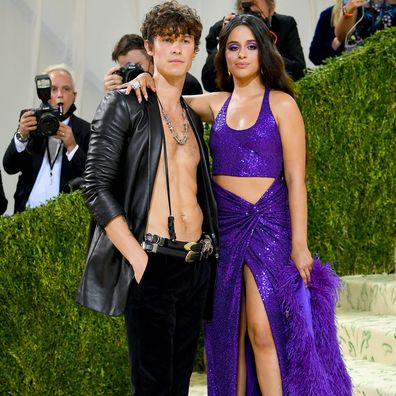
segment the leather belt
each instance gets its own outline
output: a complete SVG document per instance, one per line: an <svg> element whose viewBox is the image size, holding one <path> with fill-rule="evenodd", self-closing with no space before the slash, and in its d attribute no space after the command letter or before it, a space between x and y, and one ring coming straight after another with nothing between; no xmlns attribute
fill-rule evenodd
<svg viewBox="0 0 396 396"><path fill-rule="evenodd" d="M185 262L198 262L207 258L213 251L213 246L211 238L208 235L204 234L198 242L184 242L173 240L148 233L144 237L144 239L141 245L146 252L151 253L158 253L183 259Z"/></svg>

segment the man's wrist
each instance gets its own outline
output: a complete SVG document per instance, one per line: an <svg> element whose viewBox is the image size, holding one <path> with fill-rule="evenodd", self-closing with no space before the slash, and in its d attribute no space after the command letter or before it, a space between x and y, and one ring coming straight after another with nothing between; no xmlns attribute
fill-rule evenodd
<svg viewBox="0 0 396 396"><path fill-rule="evenodd" d="M26 143L29 139L30 137L29 135L25 136L19 131L19 127L15 133L15 136L18 141L22 143Z"/></svg>
<svg viewBox="0 0 396 396"><path fill-rule="evenodd" d="M71 161L73 158L75 154L79 147L79 145L78 144L74 144L73 148L71 149L67 149L66 155L69 161Z"/></svg>

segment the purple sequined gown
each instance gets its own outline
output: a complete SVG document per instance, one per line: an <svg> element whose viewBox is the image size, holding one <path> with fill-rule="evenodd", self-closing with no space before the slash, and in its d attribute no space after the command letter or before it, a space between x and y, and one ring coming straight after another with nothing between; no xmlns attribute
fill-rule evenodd
<svg viewBox="0 0 396 396"><path fill-rule="evenodd" d="M205 345L207 361L208 396L232 396L236 395L240 306L244 263L249 267L254 277L268 316L278 356L284 396L348 396L352 394L351 382L344 365L337 340L334 313L340 280L328 265L324 265L315 257L310 288L306 289L291 259L291 229L287 188L283 179L283 162L282 147L278 128L269 106L269 90L266 90L259 116L254 126L244 131L232 130L226 123L226 113L231 97L227 100L217 116L212 128L210 143L213 160L213 175L274 177L273 184L254 205L213 183L218 206L220 233L220 257L216 281L213 319L205 324ZM247 387L246 396L261 396L255 373L254 360L249 339L246 343Z"/></svg>

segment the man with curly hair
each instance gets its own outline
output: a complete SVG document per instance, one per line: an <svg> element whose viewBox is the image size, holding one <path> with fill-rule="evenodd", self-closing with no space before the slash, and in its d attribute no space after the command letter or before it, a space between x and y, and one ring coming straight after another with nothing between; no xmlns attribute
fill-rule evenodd
<svg viewBox="0 0 396 396"><path fill-rule="evenodd" d="M146 15L141 29L147 53L153 57L155 92L149 91L146 100L137 100L135 95L127 95L121 90L113 90L104 97L94 117L84 181L84 197L92 216L95 231L89 238L88 257L99 256L98 265L86 268L78 295L79 304L110 314L124 313L125 317L131 365L132 396L187 396L202 319L210 314L211 293L217 258L217 240L216 207L211 186L201 120L182 100L181 93L186 76L198 49L202 26L199 18L194 10L175 1L168 1L152 8ZM98 246L104 249L103 238L108 238L116 249L114 254L94 253ZM103 268L103 261L109 257L108 267ZM127 91L136 86L126 83Z"/></svg>
<svg viewBox="0 0 396 396"><path fill-rule="evenodd" d="M124 34L116 44L112 53L112 60L118 64L118 66L111 67L107 72L104 78L104 87L105 93L114 89L118 89L122 82L122 76L116 72L122 67L124 67L128 64L134 64L140 66L143 70L152 74L154 69L152 58L147 53L144 46L144 41L142 37L136 34ZM203 92L200 82L192 74L187 73L182 92L182 95L191 95L202 94Z"/></svg>

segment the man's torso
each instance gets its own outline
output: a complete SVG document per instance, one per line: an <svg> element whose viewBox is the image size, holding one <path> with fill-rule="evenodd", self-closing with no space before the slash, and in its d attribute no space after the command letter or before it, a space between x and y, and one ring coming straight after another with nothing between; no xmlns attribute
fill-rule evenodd
<svg viewBox="0 0 396 396"><path fill-rule="evenodd" d="M168 161L169 188L171 207L174 218L176 235L178 240L185 241L191 241L198 240L202 233L203 214L197 200L197 168L200 161L200 155L198 145L190 125L189 126L187 142L183 145L178 144L171 136L168 127L162 120L165 136ZM169 237L168 224L169 209L164 157L164 148L162 148L160 159L158 165L151 198L146 231L148 233ZM175 130L179 131L183 128L179 127Z"/></svg>

